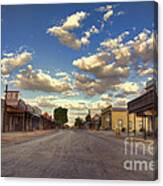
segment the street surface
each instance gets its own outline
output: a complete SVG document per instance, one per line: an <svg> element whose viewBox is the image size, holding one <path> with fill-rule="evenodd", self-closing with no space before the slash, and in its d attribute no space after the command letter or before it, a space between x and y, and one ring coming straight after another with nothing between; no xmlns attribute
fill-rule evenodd
<svg viewBox="0 0 163 186"><path fill-rule="evenodd" d="M125 180L152 180L154 176L153 171L128 171L123 168L123 161L127 159L135 159L135 157L127 156L124 153L124 141L113 136L109 135L109 131L89 131L80 129L70 130L64 130L57 131L44 136L39 136L33 139L19 143L13 144L2 144L2 176L9 177L28 177L51 178L88 179L107 179L114 180L112 179ZM147 154L145 157L141 154L136 157L137 159L150 160L151 156Z"/></svg>

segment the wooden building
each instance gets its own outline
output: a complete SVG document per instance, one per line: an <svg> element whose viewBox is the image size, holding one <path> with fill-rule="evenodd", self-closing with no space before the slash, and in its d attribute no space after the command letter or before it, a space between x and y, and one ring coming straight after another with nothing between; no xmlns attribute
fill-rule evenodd
<svg viewBox="0 0 163 186"><path fill-rule="evenodd" d="M8 91L8 87L6 87L5 96L5 100L1 99L1 113L2 131L5 132L24 131L31 131L38 130L49 129L54 128L54 122L53 122L51 117L46 117L41 115L42 112L41 109L35 106L29 106L31 105L25 103L22 99L19 99L19 91Z"/></svg>
<svg viewBox="0 0 163 186"><path fill-rule="evenodd" d="M133 124L135 129L136 127L136 116L141 117L142 119L142 126L144 133L145 139L147 136L148 135L152 135L157 136L158 128L158 99L156 83L153 79L152 81L148 82L147 83L146 87L146 91L144 94L129 102L128 103L128 114L129 112L128 118L128 122L130 119L130 115L133 114L134 114L134 122ZM129 126L129 121L128 124L128 133L130 133ZM136 133L136 130L135 131Z"/></svg>

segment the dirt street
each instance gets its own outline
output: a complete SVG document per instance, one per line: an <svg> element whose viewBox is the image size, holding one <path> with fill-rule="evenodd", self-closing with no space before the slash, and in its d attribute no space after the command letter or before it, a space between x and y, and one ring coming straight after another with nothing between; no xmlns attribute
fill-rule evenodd
<svg viewBox="0 0 163 186"><path fill-rule="evenodd" d="M151 180L153 179L154 175L152 171L128 171L123 168L123 164L124 160L131 159L136 159L135 157L124 155L124 141L109 135L108 131L101 131L103 132L82 130L76 129L78 130L60 130L56 132L49 134L45 136L39 136L36 138L16 144L4 144L2 147L2 176L9 177L22 177L57 178L96 179L114 179ZM146 156L139 154L136 158L143 160L151 160L152 158L150 155L146 154Z"/></svg>

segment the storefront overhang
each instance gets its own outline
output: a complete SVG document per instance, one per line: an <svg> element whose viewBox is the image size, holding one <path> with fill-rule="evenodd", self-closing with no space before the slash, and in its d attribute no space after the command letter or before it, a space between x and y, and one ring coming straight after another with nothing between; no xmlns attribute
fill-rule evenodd
<svg viewBox="0 0 163 186"><path fill-rule="evenodd" d="M152 90L135 99L129 102L128 103L128 112L131 113L136 113L138 115L145 115L145 113L149 112L155 114L153 115L157 115L158 105L158 98L157 94L155 90Z"/></svg>

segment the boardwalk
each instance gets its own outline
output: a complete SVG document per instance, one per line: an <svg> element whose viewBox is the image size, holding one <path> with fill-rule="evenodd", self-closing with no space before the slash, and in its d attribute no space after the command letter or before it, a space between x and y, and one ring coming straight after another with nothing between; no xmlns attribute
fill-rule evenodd
<svg viewBox="0 0 163 186"><path fill-rule="evenodd" d="M67 178L74 178L79 179L83 178L88 179L130 179L151 180L153 179L153 175L151 171L126 171L123 167L123 161L132 157L126 157L124 154L124 144L122 139L118 139L111 135L110 136L108 131L102 131L70 130L61 130L49 134L45 136L39 136L33 139L14 144L15 143L3 144L2 147L2 176L26 177ZM136 158L149 160L152 158L148 155L144 156L140 155Z"/></svg>

